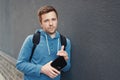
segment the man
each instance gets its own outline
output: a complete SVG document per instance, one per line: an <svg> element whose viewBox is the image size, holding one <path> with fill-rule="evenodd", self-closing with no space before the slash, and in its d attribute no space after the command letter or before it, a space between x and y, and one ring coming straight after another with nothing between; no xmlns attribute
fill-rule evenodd
<svg viewBox="0 0 120 80"><path fill-rule="evenodd" d="M61 72L61 71L65 72L68 71L71 65L70 62L70 56L71 44L69 39L67 37L67 45L65 50L64 51L64 46L61 45L60 40L60 34L57 30L58 22L58 14L56 10L51 6L42 6L38 11L38 16L42 29L36 30L41 32L40 39L40 41L36 48L32 57L31 62L29 60L31 53L33 44L32 39L33 39L33 35L29 35L25 40L19 54L16 66L16 68L24 73L24 80L60 80ZM67 63L67 65L60 71L51 66L52 61L59 56L63 56Z"/></svg>

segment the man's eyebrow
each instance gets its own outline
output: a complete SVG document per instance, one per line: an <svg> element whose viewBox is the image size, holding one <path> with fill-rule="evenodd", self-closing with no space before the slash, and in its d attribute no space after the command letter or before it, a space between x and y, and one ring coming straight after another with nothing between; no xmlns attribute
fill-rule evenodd
<svg viewBox="0 0 120 80"><path fill-rule="evenodd" d="M45 22L49 21L49 19L44 19L46 20L42 20Z"/></svg>

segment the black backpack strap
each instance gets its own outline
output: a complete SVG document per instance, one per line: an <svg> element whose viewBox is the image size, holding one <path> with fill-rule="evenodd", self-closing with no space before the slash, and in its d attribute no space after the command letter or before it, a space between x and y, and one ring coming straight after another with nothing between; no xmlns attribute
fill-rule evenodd
<svg viewBox="0 0 120 80"><path fill-rule="evenodd" d="M35 49L38 44L39 44L40 40L40 32L38 31L35 33L34 33L32 41L33 41L33 45L31 55L29 59L30 63Z"/></svg>
<svg viewBox="0 0 120 80"><path fill-rule="evenodd" d="M64 45L64 51L66 48L67 42L65 37L64 36L60 34L60 37L61 45Z"/></svg>

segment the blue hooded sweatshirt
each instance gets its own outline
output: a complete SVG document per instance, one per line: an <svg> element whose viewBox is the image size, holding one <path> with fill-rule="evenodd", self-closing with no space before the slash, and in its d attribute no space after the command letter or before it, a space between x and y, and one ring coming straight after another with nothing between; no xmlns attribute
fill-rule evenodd
<svg viewBox="0 0 120 80"><path fill-rule="evenodd" d="M24 80L60 80L60 78L61 74L56 77L53 79L42 73L41 72L41 67L50 61L53 61L56 57L57 59L57 55L56 55L59 50L61 49L60 34L60 33L56 31L56 34L54 38L52 38L45 32L41 29L42 30L38 30L41 32L40 38L40 42L37 46L32 57L31 62L29 62L29 59L31 54L33 43L32 41L33 35L29 35L25 40L22 46L17 60L16 67L19 70L24 73ZM69 39L67 37L67 42L66 51L68 54L69 60L68 58L67 65L61 70L64 72L65 72L69 70L71 66L70 59L71 44Z"/></svg>

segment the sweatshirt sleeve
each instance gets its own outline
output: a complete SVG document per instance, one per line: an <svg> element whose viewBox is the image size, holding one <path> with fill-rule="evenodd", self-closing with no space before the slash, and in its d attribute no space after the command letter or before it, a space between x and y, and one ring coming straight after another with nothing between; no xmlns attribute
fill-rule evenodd
<svg viewBox="0 0 120 80"><path fill-rule="evenodd" d="M71 43L69 39L67 39L67 42L66 51L68 54L69 60L68 58L67 65L61 70L64 72L68 71L70 69L71 65Z"/></svg>
<svg viewBox="0 0 120 80"><path fill-rule="evenodd" d="M29 62L29 59L31 54L33 43L32 44L32 39L33 35L29 35L25 40L22 46L17 60L16 67L16 68L22 72L27 75L36 76L40 76L40 75L41 70L40 72L42 65L38 64L34 64Z"/></svg>

